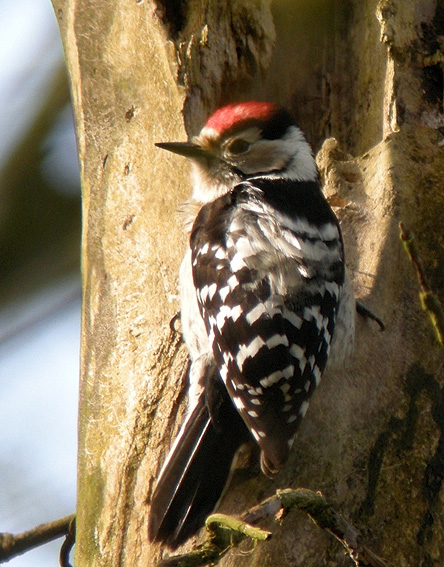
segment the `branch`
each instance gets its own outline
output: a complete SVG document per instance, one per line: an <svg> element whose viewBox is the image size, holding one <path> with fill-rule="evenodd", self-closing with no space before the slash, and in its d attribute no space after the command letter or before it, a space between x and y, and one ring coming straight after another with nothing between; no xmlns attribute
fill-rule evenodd
<svg viewBox="0 0 444 567"><path fill-rule="evenodd" d="M70 554L75 543L76 535L76 519L75 515L73 515L68 527L68 533L67 533L64 541L61 546L59 556L59 563L60 567L72 567L70 563Z"/></svg>
<svg viewBox="0 0 444 567"><path fill-rule="evenodd" d="M360 532L342 517L324 498L321 494L307 489L300 488L279 490L274 495L242 515L240 520L220 514L214 514L208 517L206 524L207 536L205 542L189 553L170 557L160 562L157 567L202 567L209 564L214 565L232 548L237 546L246 538L252 539L254 545L259 541L266 541L272 537L271 533L255 527L251 525L265 518L272 516L279 522L294 508L305 511L318 526L328 531L338 539L345 548L356 567L389 567L389 564L375 554L362 542Z"/></svg>
<svg viewBox="0 0 444 567"><path fill-rule="evenodd" d="M171 557L159 562L158 567L202 567L206 565L215 565L231 548L236 547L246 538L251 538L255 544L258 541L264 541L270 538L272 534L259 528L249 525L244 521L222 514L213 514L207 518L205 525L207 532L207 537L205 542L194 550L188 553Z"/></svg>
<svg viewBox="0 0 444 567"><path fill-rule="evenodd" d="M325 499L320 493L305 489L285 489L283 490L278 490L274 498L279 498L283 509L286 512L295 507L306 512L318 526L330 532L345 548L357 567L389 567L389 564L372 552L362 541L360 532L339 514Z"/></svg>
<svg viewBox="0 0 444 567"><path fill-rule="evenodd" d="M40 525L28 531L21 534L15 535L7 533L0 533L0 563L6 562L14 557L24 553L34 548L47 543L69 533L71 523L76 515L71 515L46 524Z"/></svg>
<svg viewBox="0 0 444 567"><path fill-rule="evenodd" d="M400 237L407 253L416 270L420 288L419 296L422 308L428 313L433 325L438 342L444 347L444 310L437 296L432 291L425 273L416 242L414 234L400 222Z"/></svg>

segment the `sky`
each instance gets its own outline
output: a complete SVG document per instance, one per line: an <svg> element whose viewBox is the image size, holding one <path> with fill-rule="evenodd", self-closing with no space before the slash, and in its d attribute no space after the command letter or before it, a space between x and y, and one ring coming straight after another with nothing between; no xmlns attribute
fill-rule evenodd
<svg viewBox="0 0 444 567"><path fill-rule="evenodd" d="M24 132L39 108L39 103L44 97L48 81L63 58L58 30L50 0L0 0L0 133L0 164L4 160L10 150Z"/></svg>
<svg viewBox="0 0 444 567"><path fill-rule="evenodd" d="M79 374L80 296L80 277L74 276L0 312L0 532L18 533L74 512L75 507L78 378ZM0 133L0 164L4 161L32 121L42 101L47 83L63 58L58 31L50 0L0 0ZM47 144L70 149L57 157L64 173L76 163L74 134L69 113L61 116L57 141L49 139ZM46 567L58 564L58 550L62 540L57 541L8 562L11 567Z"/></svg>
<svg viewBox="0 0 444 567"><path fill-rule="evenodd" d="M73 513L75 509L77 422L77 402L79 363L80 299L69 297L65 306L43 320L0 345L0 386L2 394L0 399L0 532L20 533L38 525ZM41 567L56 564L61 539L54 544L9 561L11 567ZM51 303L47 296L44 301Z"/></svg>

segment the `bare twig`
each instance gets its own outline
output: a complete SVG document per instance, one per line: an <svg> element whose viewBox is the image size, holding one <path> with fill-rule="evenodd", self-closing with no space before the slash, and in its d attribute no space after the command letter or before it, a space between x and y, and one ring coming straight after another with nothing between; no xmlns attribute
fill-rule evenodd
<svg viewBox="0 0 444 567"><path fill-rule="evenodd" d="M209 564L214 565L232 548L238 546L245 538L250 538L255 544L259 541L265 541L271 538L272 534L251 525L265 518L272 516L280 520L291 510L295 508L305 511L318 526L328 531L338 539L345 548L356 567L389 567L389 564L375 554L362 542L360 532L342 517L324 498L320 493L305 489L304 488L279 490L274 495L242 515L240 520L220 514L214 514L206 520L207 538L205 542L190 553L174 556L162 561L158 567L202 567Z"/></svg>
<svg viewBox="0 0 444 567"><path fill-rule="evenodd" d="M0 563L6 562L16 556L24 553L34 548L47 543L68 533L70 524L74 517L74 514L49 523L41 525L21 534L15 535L7 533L0 533Z"/></svg>
<svg viewBox="0 0 444 567"><path fill-rule="evenodd" d="M444 310L437 296L432 291L425 273L414 235L403 223L400 223L400 237L407 253L416 270L417 275L419 282L420 290L419 295L422 308L427 312L433 325L438 342L444 347Z"/></svg>
<svg viewBox="0 0 444 567"><path fill-rule="evenodd" d="M74 515L69 525L68 532L62 545L60 550L59 559L59 563L61 567L71 567L70 560L70 553L75 543L76 533L76 519Z"/></svg>
<svg viewBox="0 0 444 567"><path fill-rule="evenodd" d="M171 319L169 323L170 330L174 333L180 333L180 329L179 331L176 327L176 323L179 321L180 322L181 311L177 311Z"/></svg>
<svg viewBox="0 0 444 567"><path fill-rule="evenodd" d="M378 325L381 332L385 331L385 326L382 320L364 305L359 301L356 301L356 312L363 317L367 319L375 321Z"/></svg>

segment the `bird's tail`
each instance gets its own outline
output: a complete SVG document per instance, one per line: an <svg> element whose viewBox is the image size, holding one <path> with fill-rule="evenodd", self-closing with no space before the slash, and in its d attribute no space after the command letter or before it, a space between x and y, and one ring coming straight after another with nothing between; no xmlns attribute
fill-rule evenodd
<svg viewBox="0 0 444 567"><path fill-rule="evenodd" d="M245 426L230 400L223 385L221 384L227 399L219 404L217 419L210 413L205 396L201 395L197 404L187 417L172 447L159 475L151 502L149 522L149 538L153 541L161 541L174 549L194 534L203 524L207 516L215 509L227 483L234 457L241 444L245 442L248 436Z"/></svg>

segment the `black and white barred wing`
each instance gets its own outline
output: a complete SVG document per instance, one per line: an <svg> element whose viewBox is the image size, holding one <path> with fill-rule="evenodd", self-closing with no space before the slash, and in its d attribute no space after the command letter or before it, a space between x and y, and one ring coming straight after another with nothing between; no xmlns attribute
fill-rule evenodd
<svg viewBox="0 0 444 567"><path fill-rule="evenodd" d="M200 307L220 375L238 411L262 450L262 469L268 475L275 474L286 460L298 426L308 407L309 399L320 379L327 361L343 277L342 246L337 223L328 221L321 226L314 226L304 217L297 222L277 210L270 210L271 205L259 190L255 199L251 192L256 189L246 186L230 197L209 205L203 213L207 220L192 235L193 274ZM242 200L242 190L249 191L248 199Z"/></svg>

